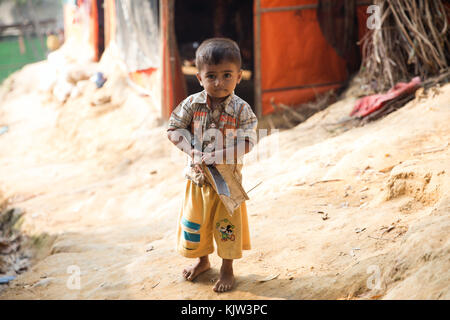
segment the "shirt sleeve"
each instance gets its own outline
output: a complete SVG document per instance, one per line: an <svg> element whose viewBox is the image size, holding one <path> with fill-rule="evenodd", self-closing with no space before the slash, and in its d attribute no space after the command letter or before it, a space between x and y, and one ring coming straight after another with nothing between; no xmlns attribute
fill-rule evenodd
<svg viewBox="0 0 450 320"><path fill-rule="evenodd" d="M173 111L170 117L167 130L183 129L187 129L191 123L193 115L193 111L191 102L191 98L187 98L178 105Z"/></svg>
<svg viewBox="0 0 450 320"><path fill-rule="evenodd" d="M253 146L257 144L257 135L256 130L258 121L256 116L249 105L245 103L242 108L239 118L239 123L237 135L237 142L248 140Z"/></svg>

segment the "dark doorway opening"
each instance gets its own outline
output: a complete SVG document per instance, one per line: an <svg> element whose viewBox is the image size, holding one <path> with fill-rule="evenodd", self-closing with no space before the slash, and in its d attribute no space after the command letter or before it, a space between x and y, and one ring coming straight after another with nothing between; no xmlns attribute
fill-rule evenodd
<svg viewBox="0 0 450 320"><path fill-rule="evenodd" d="M254 85L253 76L254 72L253 59L253 0L179 0L175 2L175 31L182 64L187 86L188 95L201 91L203 89L199 84L195 75L196 71L194 62L195 58L195 51L198 46L203 40L214 37L227 37L232 39L237 42L241 50L242 59L243 79L240 84L236 87L235 93L250 104L254 110Z"/></svg>
<svg viewBox="0 0 450 320"><path fill-rule="evenodd" d="M104 1L102 0L96 0L97 10L98 33L97 52L98 60L101 57L105 49L105 28L104 19L105 21L104 14Z"/></svg>

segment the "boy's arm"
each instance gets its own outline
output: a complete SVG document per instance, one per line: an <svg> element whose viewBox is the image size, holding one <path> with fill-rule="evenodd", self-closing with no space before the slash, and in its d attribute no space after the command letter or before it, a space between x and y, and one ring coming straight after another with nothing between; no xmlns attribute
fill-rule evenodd
<svg viewBox="0 0 450 320"><path fill-rule="evenodd" d="M192 145L190 141L190 132L185 129L168 129L167 133L168 135L168 139L178 148L192 158L192 163L194 163L197 170L202 171L197 166L196 162L200 163L200 159L203 154L202 152L195 149Z"/></svg>
<svg viewBox="0 0 450 320"><path fill-rule="evenodd" d="M188 128L192 120L193 112L191 103L191 99L189 97L181 102L173 111L170 117L167 132L168 139L178 148L189 156L193 157L196 152L195 151L191 144L191 134Z"/></svg>
<svg viewBox="0 0 450 320"><path fill-rule="evenodd" d="M178 148L185 153L189 155L191 155L193 149L191 144L188 140L188 137L186 137L183 131L184 129L168 129L167 134L169 140Z"/></svg>
<svg viewBox="0 0 450 320"><path fill-rule="evenodd" d="M212 157L215 161L213 162L220 163L225 163L231 160L230 158L231 156L235 163L239 157L241 157L251 151L254 145L248 140L240 140L236 142L234 146L229 147L214 151L210 153L203 153L193 148L191 144L186 136L186 132L182 131L186 129L169 129L168 132L168 139L178 148L185 153L191 157L198 155L202 157L201 160L207 164L211 162Z"/></svg>
<svg viewBox="0 0 450 320"><path fill-rule="evenodd" d="M236 142L234 146L229 147L214 151L210 153L204 153L202 157L202 162L205 162L206 164L219 163L224 164L229 163L231 159L235 163L241 157L251 151L254 146L249 140L241 140Z"/></svg>
<svg viewBox="0 0 450 320"><path fill-rule="evenodd" d="M207 163L228 163L232 160L234 164L240 158L252 150L252 149L257 142L257 137L256 130L258 122L257 118L248 104L244 104L239 115L239 122L237 132L236 142L233 146L224 148L205 155L201 159Z"/></svg>

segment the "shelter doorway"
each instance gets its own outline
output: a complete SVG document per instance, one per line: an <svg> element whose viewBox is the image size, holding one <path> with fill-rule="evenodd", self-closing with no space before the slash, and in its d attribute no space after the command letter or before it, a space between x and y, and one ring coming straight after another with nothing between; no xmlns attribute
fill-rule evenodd
<svg viewBox="0 0 450 320"><path fill-rule="evenodd" d="M96 0L97 12L98 30L98 35L97 48L98 58L99 60L105 50L104 21L104 1L102 0Z"/></svg>
<svg viewBox="0 0 450 320"><path fill-rule="evenodd" d="M253 61L254 61L253 43L254 39L253 32L253 0L179 0L175 2L175 32L180 55L183 72L186 82L188 95L198 92L202 90L195 75L197 71L195 67L195 51L198 46L203 40L214 37L227 37L236 41L241 50L242 59L243 79L236 89L235 93L250 104L254 110L254 83L253 79L254 71Z"/></svg>

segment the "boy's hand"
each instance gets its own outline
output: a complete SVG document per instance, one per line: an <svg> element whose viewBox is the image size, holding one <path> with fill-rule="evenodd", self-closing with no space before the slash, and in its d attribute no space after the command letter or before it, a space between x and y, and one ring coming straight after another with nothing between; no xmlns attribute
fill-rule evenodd
<svg viewBox="0 0 450 320"><path fill-rule="evenodd" d="M204 173L202 168L201 165L197 164L196 163L193 167L195 172L198 173L202 173L202 174Z"/></svg>
<svg viewBox="0 0 450 320"><path fill-rule="evenodd" d="M193 164L197 164L201 163L201 159L203 155L203 152L197 150L193 148L192 148L190 152L190 154L192 161Z"/></svg>
<svg viewBox="0 0 450 320"><path fill-rule="evenodd" d="M198 173L202 173L203 175L203 171L201 165L201 158L203 154L203 153L193 148L192 148L190 152L190 155L192 160L191 167L193 167L195 172Z"/></svg>
<svg viewBox="0 0 450 320"><path fill-rule="evenodd" d="M216 154L215 156L214 152L206 152L205 154L204 152L201 158L202 163L206 163L204 164L208 165L216 164Z"/></svg>

